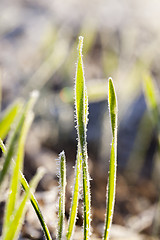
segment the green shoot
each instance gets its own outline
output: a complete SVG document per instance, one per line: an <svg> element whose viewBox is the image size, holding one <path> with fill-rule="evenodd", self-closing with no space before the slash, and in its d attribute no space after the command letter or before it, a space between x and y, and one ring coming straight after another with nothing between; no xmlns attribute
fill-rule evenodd
<svg viewBox="0 0 160 240"><path fill-rule="evenodd" d="M156 89L157 89L156 85L154 81L149 74L145 74L144 77L144 92L145 96L149 111L151 114L151 118L153 125L153 126L157 128L158 146L160 152L160 129L159 116L160 118L159 106L157 94Z"/></svg>
<svg viewBox="0 0 160 240"><path fill-rule="evenodd" d="M0 138L0 147L4 155L5 151L6 153L6 148L2 140Z"/></svg>
<svg viewBox="0 0 160 240"><path fill-rule="evenodd" d="M75 91L75 98L76 114L77 124L78 142L78 146L79 156L82 162L83 180L83 189L84 211L84 239L89 239L90 235L90 223L91 219L90 214L90 185L89 180L88 165L87 148L86 131L87 133L88 112L88 102L86 89L85 82L83 67L82 54L83 41L83 37L79 37L78 56L77 70L76 74Z"/></svg>
<svg viewBox="0 0 160 240"><path fill-rule="evenodd" d="M16 203L18 202L19 196L19 183L20 171L22 170L24 155L24 147L27 134L33 119L33 115L31 111L35 101L31 98L26 107L25 116L24 114L22 125L21 125L19 130L18 139L17 154L11 180L9 192L10 193L8 199L6 206L5 216L4 221L3 232L3 234L4 236L7 230L8 224L10 221L16 208ZM15 136L15 141L13 145L15 145L17 140ZM23 117L23 112L22 115Z"/></svg>
<svg viewBox="0 0 160 240"><path fill-rule="evenodd" d="M0 122L0 136L2 140L0 138L0 148L2 149L4 156L4 162L3 167L0 173L0 186L3 181L11 163L13 167L8 200L6 204L6 210L5 214L2 239L5 240L14 240L18 237L24 218L27 207L27 201L30 200L40 222L47 240L52 240L48 229L41 212L35 197L32 191L35 191L36 186L43 173L41 172L33 178L30 187L22 173L24 153L24 147L28 130L33 119L33 115L32 110L37 98L37 93L32 95L28 102L22 108L22 104L13 105L9 110L5 112L1 121ZM75 86L75 98L76 120L76 124L78 139L77 156L75 168L75 179L69 220L66 238L68 240L72 239L77 216L80 184L81 176L83 179L83 212L84 222L83 226L84 230L84 240L89 240L91 233L91 216L90 209L91 205L90 192L90 179L88 169L87 140L88 108L88 97L85 82L82 54L83 42L83 37L79 37L78 54L78 59L76 71ZM105 226L103 240L108 240L111 227L115 200L116 178L117 156L117 102L116 95L112 79L109 79L109 107L111 123L112 137L112 142L110 160L110 165L107 198L107 206L105 222ZM62 240L64 236L65 200L66 174L66 163L64 151L59 154L60 172L59 176L60 190L59 203L58 222L57 239ZM39 87L40 88L45 84L51 72L51 70L48 64L52 59L53 55L49 59L35 75L35 79L42 71L42 69L46 68L46 76L45 81L41 80ZM2 141L7 135L9 131L10 131L6 148ZM20 198L19 180L25 192ZM13 122L14 122L14 128L10 129ZM60 64L64 58L64 53L62 56ZM55 65L56 70L60 65Z"/></svg>
<svg viewBox="0 0 160 240"><path fill-rule="evenodd" d="M59 203L58 220L58 226L57 239L60 240L61 240L63 236L64 224L65 208L65 195L66 179L66 162L65 155L64 151L59 154L59 166L60 170L59 175L59 184L60 190Z"/></svg>
<svg viewBox="0 0 160 240"><path fill-rule="evenodd" d="M27 115L22 128L19 139L18 144L17 156L15 160L15 164L11 181L10 188L9 192L10 192L6 206L5 217L3 229L5 231L6 228L10 219L11 218L15 208L16 208L16 202L18 201L19 197L19 179L20 171L22 170L24 155L24 146L27 134L33 119L33 117L32 113L30 113Z"/></svg>
<svg viewBox="0 0 160 240"><path fill-rule="evenodd" d="M67 234L67 238L68 240L72 238L73 233L76 220L78 206L78 202L79 194L78 195L82 168L83 168L83 187L84 209L84 239L89 239L90 233L90 192L89 175L88 171L87 152L87 144L86 137L88 117L88 101L85 83L85 81L83 69L82 54L83 38L81 37L79 38L78 55L78 59L76 75L75 86L75 100L76 116L78 139L78 144L77 157L75 169L75 181L73 193L71 209L70 214L68 230Z"/></svg>
<svg viewBox="0 0 160 240"><path fill-rule="evenodd" d="M157 126L159 118L158 106L158 102L156 94L156 87L154 82L150 75L146 73L144 76L144 91L146 99L147 104L151 113L151 117L154 124L154 125L156 124Z"/></svg>
<svg viewBox="0 0 160 240"><path fill-rule="evenodd" d="M41 90L51 77L52 75L56 73L56 71L60 68L67 56L69 47L69 40L65 41L66 40L62 39L57 38L54 44L54 48L50 55L45 59L44 60L37 70L33 75L29 81L28 80L26 87L25 85L25 90L27 89L31 90L36 87L36 89Z"/></svg>
<svg viewBox="0 0 160 240"><path fill-rule="evenodd" d="M108 185L107 198L107 207L105 223L104 235L103 240L108 240L109 238L110 231L112 222L114 207L115 200L116 180L117 159L117 115L118 111L117 106L117 102L116 95L113 83L111 77L109 80L109 95L108 99L109 105L109 109L111 122L112 136L112 142L110 160L109 179Z"/></svg>
<svg viewBox="0 0 160 240"><path fill-rule="evenodd" d="M0 173L0 185L1 185L4 178L6 174L10 164L12 158L15 152L15 146L17 142L18 137L20 130L22 127L24 121L27 114L33 107L38 96L38 94L37 92L33 92L28 102L25 106L24 109L22 109L17 118L18 118L15 125L16 125L12 132L11 133L8 140L8 144L7 151L5 153L5 161L3 165L3 167Z"/></svg>
<svg viewBox="0 0 160 240"><path fill-rule="evenodd" d="M1 119L0 120L0 137L3 141L5 139L10 129L12 124L21 108L22 108L22 103L21 101L17 101L15 102L5 110L3 114Z"/></svg>
<svg viewBox="0 0 160 240"><path fill-rule="evenodd" d="M46 224L43 216L40 209L37 201L33 193L31 193L31 195L30 200L33 207L41 224L43 230L46 238L48 240L52 240L52 239L49 232L48 228ZM27 181L22 173L23 172L20 172L21 178L21 184L24 190L27 191L28 191L30 187L29 186L28 182Z"/></svg>
<svg viewBox="0 0 160 240"><path fill-rule="evenodd" d="M82 168L82 161L80 157L80 151L78 150L76 163L75 170L75 181L73 193L72 202L70 213L69 223L68 227L67 236L66 235L67 239L67 240L72 239L72 237L76 220L77 213L78 207L79 191L79 184L81 176Z"/></svg>
<svg viewBox="0 0 160 240"><path fill-rule="evenodd" d="M18 210L15 210L7 225L6 231L5 231L2 239L5 240L13 240L17 239L18 236L22 225L25 214L27 208L27 204L26 204L29 199L31 195L31 191L34 192L37 185L39 181L42 177L44 173L44 169L40 168L37 173L35 177L32 180L30 186L26 192L25 192L20 204L17 209Z"/></svg>
<svg viewBox="0 0 160 240"><path fill-rule="evenodd" d="M33 193L31 193L31 195L30 200L33 207L41 224L43 230L47 240L52 240L52 239L49 232L48 228L46 224L43 216L40 209L37 201ZM29 185L22 172L20 170L20 174L21 184L22 186L25 191L29 191ZM4 154L5 154L7 150L6 149L5 145L3 143L1 139L0 142L0 146ZM14 164L15 164L14 160L12 159Z"/></svg>
<svg viewBox="0 0 160 240"><path fill-rule="evenodd" d="M143 80L144 89L144 93L146 100L149 112L150 112L151 116L152 123L154 128L156 128L157 131L156 132L158 140L158 154L160 154L160 126L159 119L160 115L159 108L158 95L156 94L160 93L156 91L157 87L156 88L156 84L150 74L148 73L149 74L145 74ZM159 231L159 227L160 207L160 195L159 198L156 209L156 213L154 219L152 229L152 234L154 235L158 235ZM158 188L160 187L158 184Z"/></svg>
<svg viewBox="0 0 160 240"><path fill-rule="evenodd" d="M0 184L1 184L4 178L10 164L12 157L13 159L14 149L17 141L18 135L18 133L20 130L27 114L27 112L30 112L33 107L35 102L37 98L37 92L33 92L29 101L24 108L24 111L23 108L16 119L17 120L14 128L9 136L8 145L7 150L6 148L1 139L0 142L0 146L3 152L5 157L5 161L3 167L3 168L0 174ZM34 209L40 222L47 240L51 240L51 237L47 226L45 222L36 199L34 195L31 192L31 202ZM20 172L21 183L25 191L29 191L29 186L26 180L21 171ZM15 164L14 160L13 163Z"/></svg>

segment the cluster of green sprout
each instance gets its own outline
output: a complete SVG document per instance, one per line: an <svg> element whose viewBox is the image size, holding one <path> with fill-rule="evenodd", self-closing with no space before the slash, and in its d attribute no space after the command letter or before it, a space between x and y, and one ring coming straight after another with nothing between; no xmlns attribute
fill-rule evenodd
<svg viewBox="0 0 160 240"><path fill-rule="evenodd" d="M4 180L10 168L11 171L9 193L5 209L4 220L2 235L2 240L10 240L18 238L23 222L27 208L26 202L30 200L40 222L46 238L48 240L52 239L37 202L34 193L36 187L39 180L43 175L45 171L41 168L39 169L36 175L31 181L29 185L22 173L23 171L24 148L27 134L34 117L33 108L38 96L37 92L34 91L27 103L21 101L17 101L8 109L3 113L0 122L0 144L3 154L3 161L0 174L0 187L3 187ZM79 37L78 54L78 58L75 82L75 99L76 121L76 126L78 138L76 163L75 164L75 175L72 199L70 213L68 223L68 227L66 231L64 227L65 209L66 168L66 160L64 151L60 153L59 158L59 203L58 216L57 239L72 239L76 222L79 198L79 189L81 177L83 184L83 225L84 239L86 240L91 238L91 205L90 182L90 178L88 168L87 143L88 104L88 97L85 82L82 57L83 37ZM116 183L117 151L117 101L114 87L111 77L108 82L108 100L111 124L112 138L110 161L109 176L107 190L107 202L103 236L103 240L109 239L110 232L114 208ZM24 192L21 196L20 185L22 185ZM3 140L7 137L6 147L4 144Z"/></svg>

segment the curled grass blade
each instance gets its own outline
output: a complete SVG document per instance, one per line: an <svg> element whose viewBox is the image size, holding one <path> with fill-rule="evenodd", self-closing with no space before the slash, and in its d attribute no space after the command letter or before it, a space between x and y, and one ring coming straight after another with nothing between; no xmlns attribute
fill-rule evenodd
<svg viewBox="0 0 160 240"><path fill-rule="evenodd" d="M107 193L107 206L105 222L105 226L103 240L108 240L109 238L110 231L112 222L114 207L115 200L116 180L117 159L117 114L118 112L116 95L113 83L111 77L109 80L109 95L108 99L109 105L109 109L111 122L112 136L112 142L110 158L110 162L109 177Z"/></svg>
<svg viewBox="0 0 160 240"><path fill-rule="evenodd" d="M59 186L60 190L59 203L58 220L58 226L57 239L60 240L61 240L63 236L64 224L65 207L65 195L66 179L66 162L65 155L64 151L60 153L58 161L59 161L59 169L60 167L59 176Z"/></svg>
<svg viewBox="0 0 160 240"><path fill-rule="evenodd" d="M0 120L0 137L3 141L5 139L8 133L11 128L11 126L15 119L18 113L22 107L22 101L19 100L17 101L7 108L2 114L2 116Z"/></svg>
<svg viewBox="0 0 160 240"><path fill-rule="evenodd" d="M18 202L19 196L19 178L20 172L22 169L23 162L24 156L24 147L27 134L32 122L33 118L33 114L30 112L29 112L25 119L24 123L22 127L21 132L19 137L17 154L15 159L15 163L12 176L10 187L10 191L9 189L10 194L7 201L5 215L3 230L4 232L7 227L9 220L10 222L10 218L11 218L15 208L16 208L16 202Z"/></svg>
<svg viewBox="0 0 160 240"><path fill-rule="evenodd" d="M29 199L31 195L31 191L34 192L37 185L39 181L42 177L44 173L44 171L43 169L39 169L36 175L32 180L30 186L24 194L24 195L20 204L18 207L18 209L13 213L12 218L11 217L7 227L6 231L5 231L2 239L5 240L12 240L17 239L18 236L23 222L25 213L27 208L26 209L27 205L26 204Z"/></svg>
<svg viewBox="0 0 160 240"><path fill-rule="evenodd" d="M76 116L77 124L78 142L79 148L78 146L79 155L82 160L83 184L83 188L84 210L84 239L89 239L90 237L90 223L91 219L90 212L90 186L88 168L87 144L86 135L87 130L88 114L88 102L86 89L85 82L83 67L82 53L83 41L83 37L79 37L78 55L78 59L76 75L75 90L75 96Z"/></svg>

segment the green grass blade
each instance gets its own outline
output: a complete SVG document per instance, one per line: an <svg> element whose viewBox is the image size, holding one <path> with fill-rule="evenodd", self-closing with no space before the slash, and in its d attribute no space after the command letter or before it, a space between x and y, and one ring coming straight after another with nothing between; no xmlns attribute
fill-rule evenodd
<svg viewBox="0 0 160 240"><path fill-rule="evenodd" d="M15 126L13 130L9 136L8 142L7 145L7 150L5 154L5 161L3 165L3 167L0 173L0 185L1 185L6 173L8 169L12 158L15 152L15 145L16 145L20 130L21 130L23 123L28 112L32 109L34 105L36 100L37 100L38 94L37 92L33 92L28 102L25 106L24 109L22 109L18 116L16 120Z"/></svg>
<svg viewBox="0 0 160 240"><path fill-rule="evenodd" d="M3 230L5 231L6 228L8 223L9 222L12 215L16 206L16 202L18 201L19 195L19 175L22 168L24 156L24 147L27 134L32 122L33 118L33 114L30 112L29 112L25 119L20 135L19 139L18 144L17 156L16 156L14 168L11 181L10 188L10 193L6 206L5 217Z"/></svg>
<svg viewBox="0 0 160 240"><path fill-rule="evenodd" d="M144 92L147 104L151 113L152 120L155 126L156 125L157 125L159 119L158 102L156 92L156 86L153 80L150 75L146 73L143 77Z"/></svg>
<svg viewBox="0 0 160 240"><path fill-rule="evenodd" d="M73 231L74 233L74 228L76 220L78 208L79 192L79 184L81 176L82 168L82 159L80 157L80 151L78 151L77 156L76 164L75 169L75 180L74 187L72 195L72 202L71 206L69 222L68 226L67 237L66 235L67 240L72 239Z"/></svg>
<svg viewBox="0 0 160 240"><path fill-rule="evenodd" d="M110 116L111 121L112 137L112 142L110 160L109 179L107 193L107 206L105 224L104 236L103 238L104 240L108 240L109 238L110 231L112 222L114 207L115 199L116 183L116 179L117 159L117 116L118 112L116 95L113 83L111 77L109 80L109 99L108 97Z"/></svg>
<svg viewBox="0 0 160 240"><path fill-rule="evenodd" d="M78 143L79 147L78 150L80 151L79 155L82 160L83 182L83 188L84 210L84 239L89 239L90 235L90 223L91 219L90 212L90 186L88 168L87 146L86 134L87 130L88 114L88 102L85 83L84 73L83 68L82 53L83 41L83 37L79 37L78 56L77 70L76 74L75 95L75 99L76 113L77 123Z"/></svg>
<svg viewBox="0 0 160 240"><path fill-rule="evenodd" d="M48 228L46 224L43 216L40 209L37 201L33 193L31 193L31 195L30 200L33 207L41 224L43 230L47 240L52 240L52 239L49 232ZM21 184L24 190L27 191L28 191L29 187L28 183L24 176L22 172L20 171ZM6 148L1 139L0 141L0 146L4 154L5 154L6 150ZM15 165L14 161L13 162Z"/></svg>
<svg viewBox="0 0 160 240"><path fill-rule="evenodd" d="M91 220L90 207L90 186L89 177L88 168L88 164L86 160L87 160L87 153L82 154L84 161L82 165L83 173L83 191L84 207L84 239L90 239L91 231L90 233L91 228L90 224Z"/></svg>
<svg viewBox="0 0 160 240"><path fill-rule="evenodd" d="M82 55L83 39L82 37L79 38L78 57L77 70L76 74L75 91L75 101L76 113L77 125L78 139L80 143L81 152L83 147L86 135L87 116L88 112L88 107L86 91L85 81L83 69Z"/></svg>
<svg viewBox="0 0 160 240"><path fill-rule="evenodd" d="M22 103L21 101L17 101L14 103L5 110L3 114L1 119L0 120L0 137L3 141L5 139L8 133L11 128L11 126L16 117L18 112L19 112L22 107Z"/></svg>
<svg viewBox="0 0 160 240"><path fill-rule="evenodd" d="M34 88L41 90L44 86L55 73L61 66L66 58L68 54L69 46L69 40L60 39L58 38L55 43L54 48L54 49L51 53L44 61L33 75L29 81L28 80L26 87L25 85L25 90L27 89L31 90Z"/></svg>
<svg viewBox="0 0 160 240"><path fill-rule="evenodd" d="M5 151L6 153L6 148L2 140L0 138L0 147L4 155Z"/></svg>
<svg viewBox="0 0 160 240"><path fill-rule="evenodd" d="M52 239L47 226L45 222L44 218L42 214L37 201L34 195L34 194L31 193L31 198L30 200L33 207L39 220L45 235L46 239L48 240L52 240ZM22 186L26 192L29 188L29 186L27 181L22 173L23 172L20 172L21 182ZM32 108L37 97L37 93L33 93L32 99L27 106L27 110L28 109ZM1 139L0 142L0 146L5 156L9 155L8 151L2 141ZM10 139L10 144L8 144L8 148L13 144L14 147L13 140L14 142L16 137L14 136L16 133L15 131L12 137L14 137ZM0 174L0 177L1 181L2 181L7 170L3 171L5 172L4 175ZM13 155L11 151L10 152L11 158L8 160L11 160L12 156ZM18 126L16 131L18 131L18 130L20 126ZM9 162L8 164L7 162L8 166L6 168L9 166ZM22 122L21 123L22 125ZM8 157L9 159L9 156Z"/></svg>
<svg viewBox="0 0 160 240"><path fill-rule="evenodd" d="M41 225L44 232L45 236L47 240L52 240L51 236L49 232L48 228L46 224L43 216L37 201L33 193L31 193L31 195L30 200L33 207L36 213ZM28 191L29 187L29 185L27 181L22 173L23 172L20 172L21 176L21 182L22 186L25 191Z"/></svg>
<svg viewBox="0 0 160 240"><path fill-rule="evenodd" d="M15 153L15 146L17 142L18 136L18 132L22 125L23 121L22 115L23 115L21 111L18 115L16 121L17 119L16 125L12 131L10 133L8 140L7 146L8 146L6 150L4 156L5 160L3 166L3 167L0 173L0 187L6 174L8 170L9 166L11 162L11 160Z"/></svg>
<svg viewBox="0 0 160 240"><path fill-rule="evenodd" d="M35 191L35 189L39 181L42 177L44 173L44 171L39 169L39 170L35 177L32 179L31 184L27 191L26 191L20 204L18 208L14 213L11 218L6 231L4 234L2 239L5 240L12 240L17 239L18 236L22 225L23 223L24 216L27 208L26 209L27 205L26 204L30 197L31 193L31 191Z"/></svg>
<svg viewBox="0 0 160 240"><path fill-rule="evenodd" d="M144 93L146 100L149 112L150 112L150 114L153 126L156 130L156 134L158 139L158 152L160 155L160 123L159 118L160 120L159 104L158 97L159 91L157 91L158 88L154 80L149 73L143 76ZM159 230L160 206L160 197L159 195L159 200L157 204L156 213L153 222L152 230L152 234L156 236L157 235L159 234Z"/></svg>
<svg viewBox="0 0 160 240"><path fill-rule="evenodd" d="M66 180L66 162L65 155L64 151L60 153L59 158L59 166L60 170L59 175L59 186L60 190L59 203L58 220L58 224L57 239L60 240L63 238L64 224L65 208L65 196Z"/></svg>

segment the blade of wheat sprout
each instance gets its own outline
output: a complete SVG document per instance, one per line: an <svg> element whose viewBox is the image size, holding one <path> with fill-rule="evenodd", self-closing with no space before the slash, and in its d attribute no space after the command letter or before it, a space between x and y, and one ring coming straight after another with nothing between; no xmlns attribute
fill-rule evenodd
<svg viewBox="0 0 160 240"><path fill-rule="evenodd" d="M2 182L7 171L11 160L13 155L13 148L14 148L17 137L17 133L19 130L24 120L25 114L24 112L23 115L18 117L17 119L18 123L16 121L16 126L13 132L12 133L9 137L7 150L1 139L0 144L0 146L4 154L7 161L5 161L5 166L3 166L3 169L1 173L0 174L0 186ZM33 207L41 224L43 230L47 240L52 240L52 239L47 226L45 222L44 218L42 214L37 201L34 195L35 194L31 194L31 198L30 200ZM29 187L28 183L23 175L24 174L20 171L21 184L25 191L26 191L30 188ZM37 93L35 92L33 92L31 98L33 99L28 104L25 109L26 113L27 111L27 109L31 109L32 108L37 97Z"/></svg>
<svg viewBox="0 0 160 240"><path fill-rule="evenodd" d="M79 155L81 159L82 163L83 181L83 189L84 211L84 239L89 239L90 237L90 224L91 220L90 211L90 186L88 168L87 144L86 135L87 130L88 114L88 101L86 89L85 82L83 67L82 53L83 41L83 37L79 37L78 55L78 59L76 75L75 90L75 97L76 113L77 123L78 143L79 146L78 149L80 151Z"/></svg>
<svg viewBox="0 0 160 240"><path fill-rule="evenodd" d="M12 158L15 152L15 145L17 142L18 137L19 135L20 129L21 129L27 113L32 109L38 97L38 92L34 92L36 91L32 92L31 96L28 102L24 107L17 117L14 129L11 132L8 139L7 146L7 150L5 153L5 161L3 165L3 167L0 173L0 185L1 185L6 173L8 169Z"/></svg>
<svg viewBox="0 0 160 240"><path fill-rule="evenodd" d="M3 231L5 231L7 227L9 221L16 207L16 203L18 202L19 196L19 175L22 170L24 155L24 147L27 134L33 120L33 114L30 112L29 112L25 119L24 123L22 127L21 132L19 137L17 155L16 153L15 163L14 167L11 181L10 185L9 196L7 200L5 215L4 222Z"/></svg>
<svg viewBox="0 0 160 240"><path fill-rule="evenodd" d="M12 217L9 222L6 230L2 238L4 240L13 240L17 239L24 219L25 213L27 209L27 204L26 204L29 199L31 195L31 191L34 192L37 185L39 181L42 177L44 173L44 169L40 168L40 170L39 168L36 175L32 180L30 186L26 192L25 192L21 202L17 210L16 209L12 216Z"/></svg>
<svg viewBox="0 0 160 240"><path fill-rule="evenodd" d="M58 38L55 43L54 49L51 53L44 61L33 75L29 81L28 80L26 87L25 85L25 90L27 89L32 90L33 88L33 87L39 90L42 89L47 82L55 73L61 66L65 60L67 56L69 47L69 40L60 39Z"/></svg>
<svg viewBox="0 0 160 240"><path fill-rule="evenodd" d="M31 193L31 195L30 200L33 207L36 213L41 225L44 232L45 236L47 240L52 240L50 233L45 221L39 206L37 201L33 193ZM28 191L29 187L29 185L22 172L20 172L21 178L21 182L22 186L25 191Z"/></svg>
<svg viewBox="0 0 160 240"><path fill-rule="evenodd" d="M147 72L144 76L143 82L144 88L144 92L145 96L149 111L150 111L151 115L152 122L154 127L157 129L158 145L158 149L160 152L160 120L159 122L160 114L159 109L158 94L156 90L157 88L156 84L148 72L148 75Z"/></svg>
<svg viewBox="0 0 160 240"><path fill-rule="evenodd" d="M33 193L31 193L31 195L30 200L33 207L39 220L45 235L46 239L48 240L52 240L50 233L46 224L43 216L40 209L37 201ZM20 170L20 174L21 184L24 190L27 191L29 190L29 185L22 172ZM0 146L4 154L7 151L5 145L4 145L2 140L0 140ZM14 164L15 164L14 160L12 159Z"/></svg>
<svg viewBox="0 0 160 240"><path fill-rule="evenodd" d="M0 120L0 137L3 141L5 139L11 127L11 126L15 119L18 113L22 107L22 101L18 100L15 101L17 102L15 102L5 110L2 114L2 116Z"/></svg>
<svg viewBox="0 0 160 240"><path fill-rule="evenodd" d="M82 168L82 161L80 157L80 151L78 151L77 156L76 164L75 169L75 180L74 187L72 195L72 201L70 213L69 222L68 226L67 237L66 235L67 240L72 239L73 231L74 233L74 228L76 220L77 213L78 207L79 191L79 184L81 176Z"/></svg>
<svg viewBox="0 0 160 240"><path fill-rule="evenodd" d="M116 95L113 83L111 77L109 80L109 95L108 99L109 105L109 109L111 122L112 136L112 142L110 160L109 179L107 193L107 206L105 222L105 226L103 240L108 240L109 238L112 221L114 208L115 199L116 181L117 158L117 112L118 114L117 106L117 102Z"/></svg>
<svg viewBox="0 0 160 240"><path fill-rule="evenodd" d="M158 101L156 93L156 86L154 82L149 73L147 75L147 73L143 76L143 80L144 92L147 104L150 111L152 120L154 125L157 125L159 120L159 114L158 105Z"/></svg>
<svg viewBox="0 0 160 240"><path fill-rule="evenodd" d="M144 94L145 96L148 107L148 109L151 115L152 123L154 128L156 128L156 132L158 140L158 154L160 154L160 125L159 121L160 115L159 109L158 94L159 92L155 91L158 89L154 80L149 73L146 73L143 77ZM160 195L157 203L156 212L156 213L154 217L152 228L152 234L155 235L155 236L159 234L159 230L160 206Z"/></svg>
<svg viewBox="0 0 160 240"><path fill-rule="evenodd" d="M59 160L58 158L59 164L59 186L60 190L59 203L58 220L58 224L57 239L60 240L63 238L64 225L65 207L65 197L66 179L66 163L65 154L63 150L59 155Z"/></svg>
<svg viewBox="0 0 160 240"><path fill-rule="evenodd" d="M6 151L6 148L2 140L0 138L0 147L3 153L7 152Z"/></svg>

